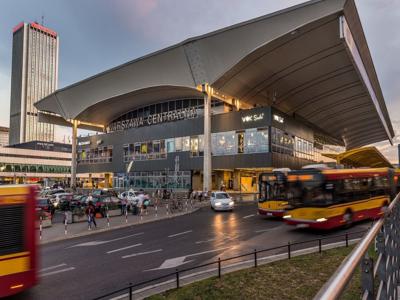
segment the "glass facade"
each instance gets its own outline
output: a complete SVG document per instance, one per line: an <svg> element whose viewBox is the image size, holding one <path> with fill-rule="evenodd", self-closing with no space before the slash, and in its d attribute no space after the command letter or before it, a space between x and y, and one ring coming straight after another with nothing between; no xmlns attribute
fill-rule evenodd
<svg viewBox="0 0 400 300"><path fill-rule="evenodd" d="M123 174L114 174L114 187L118 188L149 189L191 189L191 171L165 171L143 172L132 172L127 175Z"/></svg>
<svg viewBox="0 0 400 300"><path fill-rule="evenodd" d="M46 165L32 164L17 164L1 163L0 166L0 171L3 172L16 172L37 173L61 173L70 174L71 172L71 167L67 166Z"/></svg>
<svg viewBox="0 0 400 300"><path fill-rule="evenodd" d="M80 149L79 148L77 155L77 163L80 164L91 164L104 163L108 163L112 162L112 160L113 146L103 146L103 147Z"/></svg>

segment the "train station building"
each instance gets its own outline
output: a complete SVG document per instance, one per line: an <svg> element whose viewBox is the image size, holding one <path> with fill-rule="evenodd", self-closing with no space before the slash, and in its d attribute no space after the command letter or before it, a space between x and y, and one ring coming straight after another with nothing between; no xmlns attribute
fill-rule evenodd
<svg viewBox="0 0 400 300"><path fill-rule="evenodd" d="M107 181L115 187L205 189L217 189L224 185L229 189L249 192L257 190L257 175L262 171L285 167L295 169L307 164L321 161L323 152L341 152L385 140L392 141L394 133L354 0L319 0L309 2L196 37L139 58L56 91L35 104L40 111L40 120L57 124L72 126L73 140L72 184L76 184L74 173L104 173ZM99 131L95 135L77 138L77 127Z"/></svg>

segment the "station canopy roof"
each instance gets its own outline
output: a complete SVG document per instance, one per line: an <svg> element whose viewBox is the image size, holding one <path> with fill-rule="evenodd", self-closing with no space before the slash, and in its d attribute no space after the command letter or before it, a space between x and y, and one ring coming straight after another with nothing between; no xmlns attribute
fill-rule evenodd
<svg viewBox="0 0 400 300"><path fill-rule="evenodd" d="M336 160L338 164L343 164L347 166L358 167L366 167L377 168L386 167L393 168L393 166L381 153L376 147L364 147L360 148L354 149L338 154L330 153L322 153L322 155Z"/></svg>
<svg viewBox="0 0 400 300"><path fill-rule="evenodd" d="M36 104L37 109L43 112L50 112L69 120L74 119L105 126L123 114L139 107L175 98L202 97L198 86L206 82L230 104L235 97L243 107L271 105L291 116L308 122L350 149L385 140L391 141L394 133L355 4L353 0L314 0L200 36L192 38L170 47L134 60L56 91Z"/></svg>

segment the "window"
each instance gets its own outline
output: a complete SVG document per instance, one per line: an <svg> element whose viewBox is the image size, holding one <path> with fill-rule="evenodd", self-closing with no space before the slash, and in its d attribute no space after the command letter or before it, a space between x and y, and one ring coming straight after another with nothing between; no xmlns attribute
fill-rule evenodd
<svg viewBox="0 0 400 300"><path fill-rule="evenodd" d="M167 153L170 153L175 152L175 139L171 138L173 139L168 139L166 140L167 146Z"/></svg>
<svg viewBox="0 0 400 300"><path fill-rule="evenodd" d="M195 136L190 138L190 151L192 156L194 157L199 156L199 140L198 136Z"/></svg>
<svg viewBox="0 0 400 300"><path fill-rule="evenodd" d="M178 152L182 151L182 138L180 137L176 138L175 139L175 150Z"/></svg>
<svg viewBox="0 0 400 300"><path fill-rule="evenodd" d="M236 134L233 130L228 132L216 133L212 134L211 138L212 144L212 151L213 155L231 155L236 154L237 147L236 144Z"/></svg>
<svg viewBox="0 0 400 300"><path fill-rule="evenodd" d="M187 137L183 137L182 140L182 151L190 151L190 138L189 136Z"/></svg>

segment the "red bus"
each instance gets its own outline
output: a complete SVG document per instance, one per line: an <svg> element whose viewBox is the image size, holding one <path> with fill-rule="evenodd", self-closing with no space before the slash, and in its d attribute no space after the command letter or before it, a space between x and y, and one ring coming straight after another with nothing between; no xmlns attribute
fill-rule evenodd
<svg viewBox="0 0 400 300"><path fill-rule="evenodd" d="M398 189L398 175L393 169L383 168L376 169L331 169L325 170L307 169L290 173L287 177L287 183L285 187L289 204L283 217L286 223L292 225L299 227L306 227L320 229L329 229L342 226L348 226L355 222L367 219L375 219L382 216L386 208L395 195Z"/></svg>
<svg viewBox="0 0 400 300"><path fill-rule="evenodd" d="M21 292L33 286L37 283L37 250L36 243L35 222L36 216L35 212L36 198L36 188L32 186L22 185L17 186L1 186L0 189L0 298L13 295Z"/></svg>

